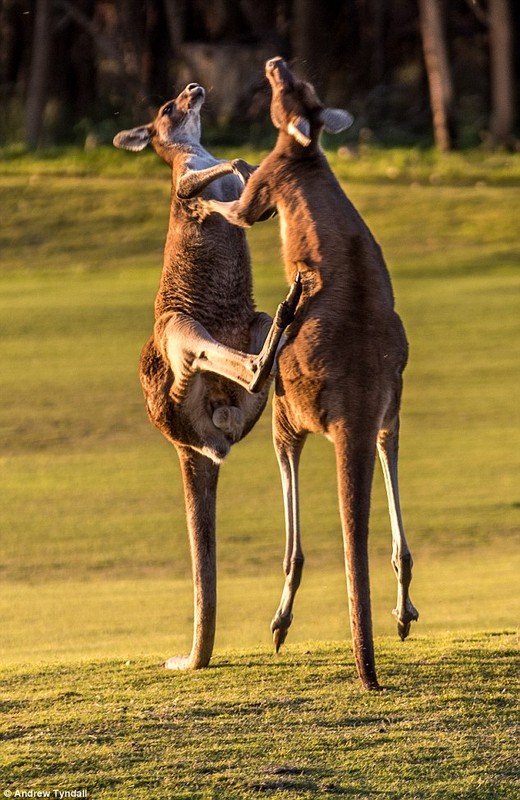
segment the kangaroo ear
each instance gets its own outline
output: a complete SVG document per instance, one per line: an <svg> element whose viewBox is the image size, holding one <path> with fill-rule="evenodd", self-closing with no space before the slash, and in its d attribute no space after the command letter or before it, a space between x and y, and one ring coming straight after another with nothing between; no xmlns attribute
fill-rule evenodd
<svg viewBox="0 0 520 800"><path fill-rule="evenodd" d="M113 143L116 148L129 150L137 152L142 150L150 143L151 137L151 125L138 127L130 130L120 132L113 138Z"/></svg>
<svg viewBox="0 0 520 800"><path fill-rule="evenodd" d="M320 120L328 133L335 134L347 129L353 124L354 120L353 116L347 111L340 109L324 108L320 114Z"/></svg>
<svg viewBox="0 0 520 800"><path fill-rule="evenodd" d="M309 146L311 142L310 133L310 124L306 117L298 116L291 119L287 127L287 131L298 143L304 147Z"/></svg>

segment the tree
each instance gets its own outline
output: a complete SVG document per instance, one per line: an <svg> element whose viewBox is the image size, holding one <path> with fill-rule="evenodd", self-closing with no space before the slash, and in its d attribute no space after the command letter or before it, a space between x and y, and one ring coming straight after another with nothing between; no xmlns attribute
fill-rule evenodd
<svg viewBox="0 0 520 800"><path fill-rule="evenodd" d="M36 149L41 142L43 126L43 119L47 97L52 34L51 13L51 0L37 0L36 4L33 43L26 106L26 137L28 146L32 149Z"/></svg>
<svg viewBox="0 0 520 800"><path fill-rule="evenodd" d="M319 95L323 97L326 91L331 63L332 44L338 11L335 3L330 0L323 0L319 5L319 11L314 0L293 0L292 6L291 39L292 56L297 60L296 67L301 69L306 78L312 81Z"/></svg>
<svg viewBox="0 0 520 800"><path fill-rule="evenodd" d="M507 146L514 146L514 77L512 40L513 22L510 0L489 0L487 13L476 0L466 0L481 23L489 29L489 52L491 83L491 111L488 144L493 147Z"/></svg>
<svg viewBox="0 0 520 800"><path fill-rule="evenodd" d="M243 124L258 135L268 124L268 97L262 67L267 58L279 54L292 61L297 73L313 82L323 100L333 105L352 106L360 126L386 138L422 136L432 122L436 145L445 151L455 144L455 95L458 121L465 135L474 136L483 126L483 114L487 114L487 143L494 147L513 146L520 74L518 47L520 0L398 0L323 0L319 3L308 0L61 0L0 0L0 145L23 135L31 148L53 142L90 132L101 141L109 141L115 124L140 120L189 81L201 81L209 90L205 117L223 128Z"/></svg>
<svg viewBox="0 0 520 800"><path fill-rule="evenodd" d="M478 0L466 0L476 17L489 31L489 52L491 87L491 110L488 143L491 147L505 147L514 146L514 108L515 104L513 56L513 17L509 0L489 0L487 11L479 5Z"/></svg>
<svg viewBox="0 0 520 800"><path fill-rule="evenodd" d="M454 95L446 41L445 30L443 24L443 7L442 0L419 0L419 15L424 57L428 79L433 122L434 138L437 147L444 152L450 150L453 144L455 127L454 123L453 102Z"/></svg>
<svg viewBox="0 0 520 800"><path fill-rule="evenodd" d="M514 119L514 102L512 56L512 18L509 0L489 0L490 51L492 95L492 110L490 122L490 142L492 146L510 146L512 142L512 135Z"/></svg>
<svg viewBox="0 0 520 800"><path fill-rule="evenodd" d="M185 29L186 5L185 0L163 0L170 41L173 51L175 57L178 57L182 45L184 41Z"/></svg>
<svg viewBox="0 0 520 800"><path fill-rule="evenodd" d="M355 0L359 18L359 37L360 41L359 56L366 64L365 70L370 80L370 85L377 85L382 81L384 72L385 60L384 41L386 6L385 0Z"/></svg>

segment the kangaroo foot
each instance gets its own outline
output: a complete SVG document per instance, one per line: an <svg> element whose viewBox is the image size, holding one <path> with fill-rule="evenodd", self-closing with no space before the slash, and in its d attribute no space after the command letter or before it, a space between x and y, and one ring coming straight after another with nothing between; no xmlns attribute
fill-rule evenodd
<svg viewBox="0 0 520 800"><path fill-rule="evenodd" d="M286 298L278 307L275 318L277 326L284 329L293 321L302 291L302 284L300 271L298 272Z"/></svg>
<svg viewBox="0 0 520 800"><path fill-rule="evenodd" d="M300 272L298 273L285 300L279 305L275 315L272 327L265 344L255 363L256 368L255 375L250 384L249 390L252 394L260 391L271 373L277 353L280 340L285 329L294 319L295 313L301 296L302 288Z"/></svg>
<svg viewBox="0 0 520 800"><path fill-rule="evenodd" d="M398 608L394 609L392 613L397 618L397 626L398 634L403 642L409 634L412 621L417 621L420 615L413 605L410 600L407 600L405 612L401 614Z"/></svg>
<svg viewBox="0 0 520 800"><path fill-rule="evenodd" d="M171 657L161 664L164 669L173 670L187 670L191 668L189 656L180 656L176 657Z"/></svg>
<svg viewBox="0 0 520 800"><path fill-rule="evenodd" d="M271 624L271 631L273 635L273 640L277 654L280 648L284 642L293 619L293 614L291 613L285 616L276 615Z"/></svg>
<svg viewBox="0 0 520 800"><path fill-rule="evenodd" d="M176 656L167 659L166 661L161 664L161 667L168 670L178 670L180 671L195 670L203 668L207 666L210 660L200 660L191 656Z"/></svg>

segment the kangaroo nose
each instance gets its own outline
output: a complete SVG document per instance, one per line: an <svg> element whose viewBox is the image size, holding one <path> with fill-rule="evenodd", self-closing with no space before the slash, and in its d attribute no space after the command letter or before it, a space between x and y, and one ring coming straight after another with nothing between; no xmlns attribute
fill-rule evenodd
<svg viewBox="0 0 520 800"><path fill-rule="evenodd" d="M205 96L205 92L202 86L194 82L187 85L184 91L188 96L190 102L192 102L199 98L203 100Z"/></svg>

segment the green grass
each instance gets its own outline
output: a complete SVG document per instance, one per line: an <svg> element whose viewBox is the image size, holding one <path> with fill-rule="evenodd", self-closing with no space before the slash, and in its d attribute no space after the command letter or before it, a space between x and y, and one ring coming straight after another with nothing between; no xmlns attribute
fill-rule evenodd
<svg viewBox="0 0 520 800"><path fill-rule="evenodd" d="M351 661L343 646L310 644L296 647L276 658L259 649L216 656L213 670L171 676L158 670L154 658L96 661L65 665L6 669L3 709L9 716L9 728L3 746L4 788L86 789L93 798L213 798L245 800L262 797L295 799L310 798L472 798L512 798L516 795L517 729L515 694L518 687L518 639L504 630L491 635L423 638L405 646L387 638L380 640L380 662L387 678L386 692L365 694L356 685Z"/></svg>
<svg viewBox="0 0 520 800"><path fill-rule="evenodd" d="M481 184L498 185L520 185L520 154L482 149L462 150L446 154L440 153L434 148L387 148L374 145L338 145L337 137L325 136L324 143L334 169L341 178L354 181L394 184L411 183L465 185ZM102 174L107 177L140 177L161 176L165 168L153 152L148 150L134 157L110 147L105 146L83 151L76 148L56 148L39 152L37 156L19 144L0 148L0 174L42 176L55 175L77 177ZM268 150L258 150L245 146L230 148L221 146L210 148L220 158L242 157L252 163L259 163Z"/></svg>
<svg viewBox="0 0 520 800"><path fill-rule="evenodd" d="M412 597L422 615L405 646L397 640L390 611L395 601L386 500L379 470L375 477L371 523L372 592L379 675L387 691L374 697L358 690L351 657L332 449L315 436L305 448L302 467L302 525L307 562L288 641L280 658L272 655L268 624L281 592L283 521L278 472L271 446L269 413L222 467L219 496L219 613L214 669L191 675L164 674L156 667L161 659L188 650L191 638L191 579L180 478L174 451L147 422L137 378L138 353L150 330L167 218L169 188L166 168L130 156L77 170L71 153L37 161L24 157L1 162L0 293L1 452L0 558L4 732L1 788L88 789L92 797L223 798L277 797L514 798L513 694L519 608L520 438L517 420L520 342L517 156L490 167L469 153L440 185L427 179L428 156L389 150L383 161L332 159L341 177L355 169L350 195L383 245L412 349L405 379L401 451L401 488L406 527L415 561ZM274 221L251 230L257 306L272 312L285 292ZM382 173L408 159L400 175Z"/></svg>

